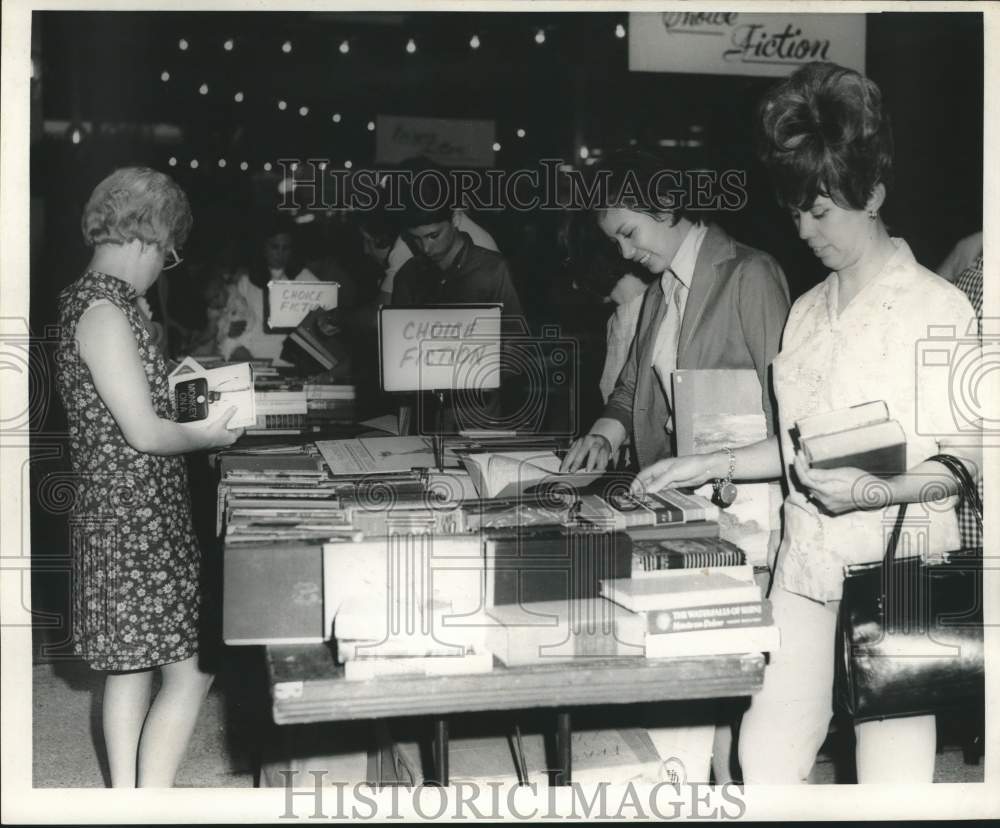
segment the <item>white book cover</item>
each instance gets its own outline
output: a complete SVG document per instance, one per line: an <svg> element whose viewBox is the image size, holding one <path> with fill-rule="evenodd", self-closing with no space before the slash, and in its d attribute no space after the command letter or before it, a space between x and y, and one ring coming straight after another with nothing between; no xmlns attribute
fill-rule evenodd
<svg viewBox="0 0 1000 828"><path fill-rule="evenodd" d="M229 428L245 428L256 424L256 402L253 381L254 375L252 363L247 362L233 363L207 369L190 356L185 358L170 374L168 379L172 403L179 423L199 428L218 419L226 410L233 406L237 409L228 423Z"/></svg>
<svg viewBox="0 0 1000 828"><path fill-rule="evenodd" d="M781 638L779 628L772 624L766 625L723 628L647 635L645 639L646 658L693 657L762 652L776 652L780 647Z"/></svg>

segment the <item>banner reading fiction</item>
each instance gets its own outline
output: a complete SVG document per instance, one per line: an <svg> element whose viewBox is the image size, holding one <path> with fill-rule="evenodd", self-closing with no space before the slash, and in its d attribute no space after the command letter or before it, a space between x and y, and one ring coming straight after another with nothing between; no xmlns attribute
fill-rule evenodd
<svg viewBox="0 0 1000 828"><path fill-rule="evenodd" d="M807 62L829 61L864 72L865 54L865 18L863 14L780 14L673 11L661 13L631 13L629 29L629 70L641 71L734 75L785 76Z"/></svg>
<svg viewBox="0 0 1000 828"><path fill-rule="evenodd" d="M378 115L376 121L376 162L395 163L417 156L424 156L444 166L488 167L494 164L495 123L489 120L464 120Z"/></svg>

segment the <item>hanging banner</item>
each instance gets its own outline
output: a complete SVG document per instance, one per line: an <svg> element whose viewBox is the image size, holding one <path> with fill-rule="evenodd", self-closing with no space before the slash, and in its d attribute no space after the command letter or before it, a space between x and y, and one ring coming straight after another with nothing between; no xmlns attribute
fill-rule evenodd
<svg viewBox="0 0 1000 828"><path fill-rule="evenodd" d="M488 120L461 120L378 115L376 121L376 161L382 163L394 163L416 156L424 156L442 165L470 167L491 167L494 161L495 122Z"/></svg>
<svg viewBox="0 0 1000 828"><path fill-rule="evenodd" d="M696 12L675 11L660 13L631 13L629 28L629 70L636 71L737 75L782 76L790 74L801 65L815 61L829 61L864 72L865 64L865 16L861 14L808 14Z"/></svg>

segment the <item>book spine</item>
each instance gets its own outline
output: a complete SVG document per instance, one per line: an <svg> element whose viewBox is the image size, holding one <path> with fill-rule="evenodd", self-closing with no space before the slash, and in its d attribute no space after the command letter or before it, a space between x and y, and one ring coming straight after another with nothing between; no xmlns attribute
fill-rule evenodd
<svg viewBox="0 0 1000 828"><path fill-rule="evenodd" d="M719 604L686 609L649 611L639 614L645 617L647 633L653 635L678 633L693 630L705 630L770 624L772 620L770 601L762 601L733 604Z"/></svg>
<svg viewBox="0 0 1000 828"><path fill-rule="evenodd" d="M638 551L633 554L633 567L646 571L727 566L736 566L744 563L744 556L739 550L722 548L691 551L666 550Z"/></svg>

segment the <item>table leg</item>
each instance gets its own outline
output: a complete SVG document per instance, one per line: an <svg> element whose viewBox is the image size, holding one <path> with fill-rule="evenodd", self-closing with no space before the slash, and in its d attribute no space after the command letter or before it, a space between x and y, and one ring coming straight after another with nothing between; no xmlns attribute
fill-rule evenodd
<svg viewBox="0 0 1000 828"><path fill-rule="evenodd" d="M448 722L444 717L435 720L434 747L435 778L439 785L447 787L449 783L448 752Z"/></svg>
<svg viewBox="0 0 1000 828"><path fill-rule="evenodd" d="M557 728L556 741L557 759L559 766L556 785L567 786L571 784L572 770L571 741L571 719L569 711L561 710L557 712Z"/></svg>

